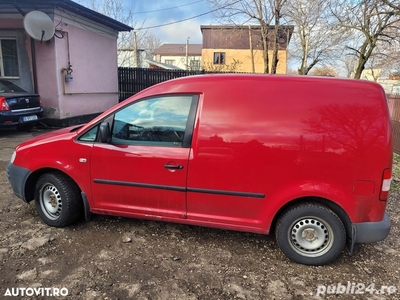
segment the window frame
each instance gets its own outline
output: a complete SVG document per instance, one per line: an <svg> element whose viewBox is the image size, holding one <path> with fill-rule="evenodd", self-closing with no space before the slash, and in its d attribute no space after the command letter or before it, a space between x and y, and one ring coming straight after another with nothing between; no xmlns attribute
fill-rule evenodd
<svg viewBox="0 0 400 300"><path fill-rule="evenodd" d="M225 65L226 59L226 52L214 52L213 55L213 64L216 65Z"/></svg>
<svg viewBox="0 0 400 300"><path fill-rule="evenodd" d="M112 134L114 127L115 115L120 111L126 108L131 105L137 103L155 98L166 97L191 97L191 103L189 108L189 112L187 118L185 131L184 137L180 145L171 145L167 143L152 143L145 141L141 143L112 143L112 138L108 144L113 145L119 146L123 145L134 146L142 146L161 147L184 148L191 148L192 139L194 128L198 105L200 96L197 94L170 94L168 95L156 95L148 97L131 102L128 103L119 109L112 112L94 124L77 137L77 141L81 143L100 143L99 131L99 127L101 123L106 122L110 125L110 134ZM86 134L95 128L97 127L96 137L93 141L89 140L82 139Z"/></svg>
<svg viewBox="0 0 400 300"><path fill-rule="evenodd" d="M13 37L6 37L2 36L4 37L0 37L0 78L5 79L19 79L20 77L19 57L18 52L18 47L17 38ZM15 46L16 50L15 55L17 63L17 67L18 75L16 76L9 76L5 74L4 67L4 57L2 49L2 42L5 40L11 40L15 42Z"/></svg>
<svg viewBox="0 0 400 300"><path fill-rule="evenodd" d="M122 143L123 145L136 146L166 147L181 148L190 148L191 146L193 132L194 126L194 122L196 117L199 95L191 94L169 94L167 95L155 95L131 102L126 105L118 110L113 112L112 123L110 127L110 132L112 133L114 128L115 122L115 115L120 111L130 106L143 101L148 101L155 98L159 98L164 97L164 98L183 97L191 97L191 102L186 122L186 127L184 133L184 137L180 145L169 144L168 142L156 142L142 141L130 143ZM114 144L111 138L110 144ZM114 145L121 145L121 143L117 143L119 144Z"/></svg>
<svg viewBox="0 0 400 300"><path fill-rule="evenodd" d="M163 63L168 64L174 66L175 66L175 59L165 59L165 62Z"/></svg>

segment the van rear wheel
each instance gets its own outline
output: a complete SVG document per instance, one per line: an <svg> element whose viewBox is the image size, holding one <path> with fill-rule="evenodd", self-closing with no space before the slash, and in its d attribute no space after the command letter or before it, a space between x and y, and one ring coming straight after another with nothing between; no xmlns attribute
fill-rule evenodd
<svg viewBox="0 0 400 300"><path fill-rule="evenodd" d="M282 215L278 220L275 233L278 245L288 258L298 263L309 265L324 265L332 262L339 257L345 245L346 237L346 232L343 224L338 216L331 210L321 205L310 203L306 203L291 208Z"/></svg>
<svg viewBox="0 0 400 300"><path fill-rule="evenodd" d="M42 175L37 181L35 189L35 204L39 215L46 224L56 227L64 227L73 223L82 215L83 209L83 204L79 189L73 180L66 176L58 172L53 172Z"/></svg>

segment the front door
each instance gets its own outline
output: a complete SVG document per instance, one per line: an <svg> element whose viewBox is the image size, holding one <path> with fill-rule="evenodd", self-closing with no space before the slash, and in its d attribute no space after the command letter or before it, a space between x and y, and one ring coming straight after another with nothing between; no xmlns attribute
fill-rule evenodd
<svg viewBox="0 0 400 300"><path fill-rule="evenodd" d="M192 132L198 96L188 95L177 95L175 96L158 96L134 102L116 112L110 117L111 141L107 143L95 143L93 148L91 162L91 176L94 211L135 217L154 218L186 218L186 179Z"/></svg>

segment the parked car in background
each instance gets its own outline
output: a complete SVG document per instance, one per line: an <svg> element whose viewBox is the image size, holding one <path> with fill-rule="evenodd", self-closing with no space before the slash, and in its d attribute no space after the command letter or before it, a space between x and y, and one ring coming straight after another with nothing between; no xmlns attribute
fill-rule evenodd
<svg viewBox="0 0 400 300"><path fill-rule="evenodd" d="M385 239L389 233L391 225L386 209L391 180L392 152L391 126L385 93L380 85L366 81L329 78L230 74L190 76L165 82L146 89L114 107L83 126L66 128L38 136L17 146L7 169L7 174L15 194L26 202L34 200L40 217L50 226L63 227L73 223L83 214L89 220L91 213L166 221L266 234L275 234L279 247L293 261L309 265L321 265L333 262L342 252L346 244L351 254L355 243L375 242Z"/></svg>
<svg viewBox="0 0 400 300"><path fill-rule="evenodd" d="M0 79L0 128L9 127L15 127L19 130L24 131L30 131L36 123L43 117L43 110L39 95L34 93L29 93L13 83L9 81Z"/></svg>

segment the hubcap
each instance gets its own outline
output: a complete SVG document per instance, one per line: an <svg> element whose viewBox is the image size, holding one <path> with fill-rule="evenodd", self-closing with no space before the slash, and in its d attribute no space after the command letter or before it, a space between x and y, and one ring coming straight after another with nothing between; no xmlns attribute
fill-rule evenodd
<svg viewBox="0 0 400 300"><path fill-rule="evenodd" d="M61 196L58 190L55 186L51 184L46 184L43 188L40 194L40 205L44 213L49 219L54 220L58 219L60 216L62 208L62 201Z"/></svg>
<svg viewBox="0 0 400 300"><path fill-rule="evenodd" d="M309 217L305 218L299 219L292 223L289 233L288 237L291 245L295 251L304 256L313 257L317 257L322 255L329 251L333 244L334 236L331 227L325 222L317 218L313 217Z"/></svg>

